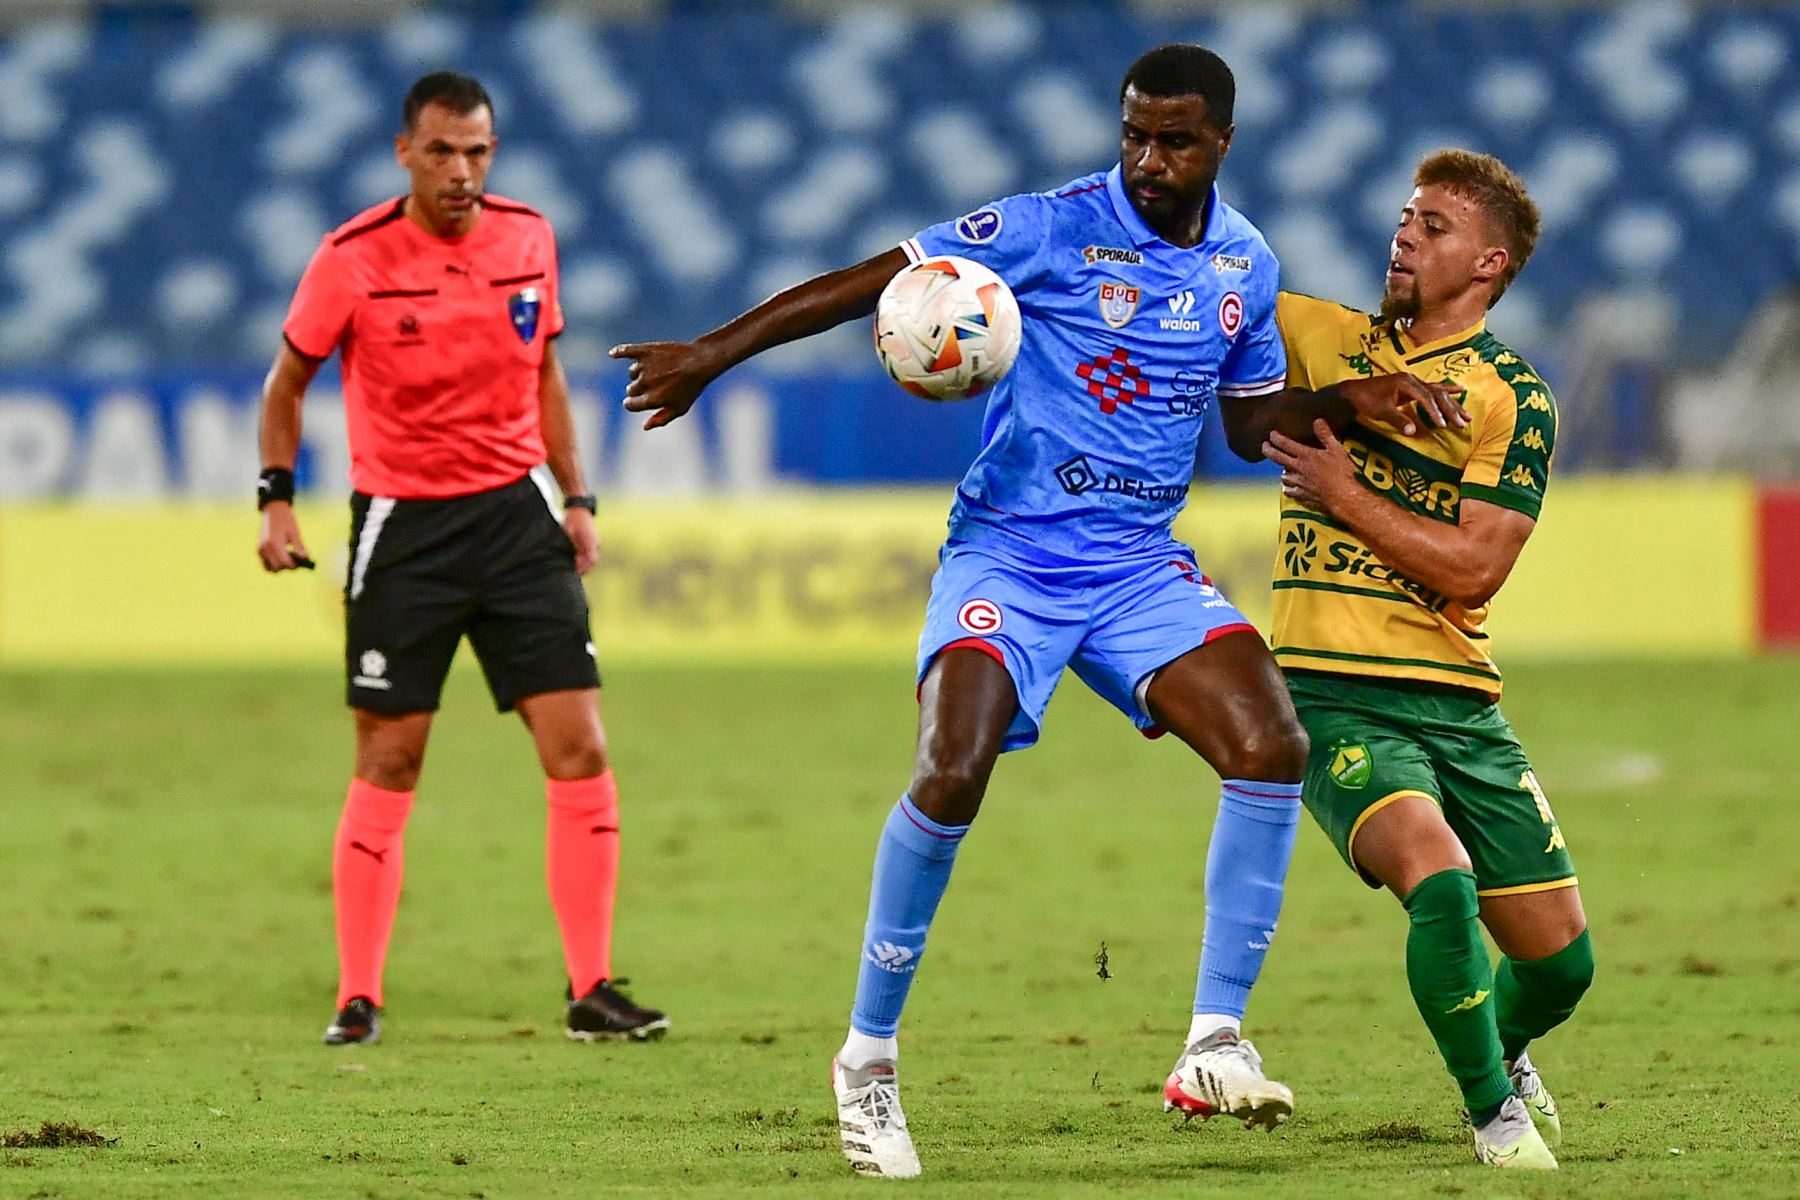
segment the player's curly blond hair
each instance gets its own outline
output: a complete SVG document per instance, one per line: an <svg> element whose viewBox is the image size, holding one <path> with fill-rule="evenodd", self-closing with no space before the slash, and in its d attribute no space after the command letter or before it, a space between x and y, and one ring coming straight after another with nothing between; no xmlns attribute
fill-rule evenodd
<svg viewBox="0 0 1800 1200"><path fill-rule="evenodd" d="M1444 149L1427 156L1417 167L1413 181L1415 187L1441 185L1474 202L1486 214L1510 258L1504 271L1498 276L1487 306L1491 307L1499 300L1534 252L1541 233L1541 215L1520 177L1495 156L1459 149Z"/></svg>

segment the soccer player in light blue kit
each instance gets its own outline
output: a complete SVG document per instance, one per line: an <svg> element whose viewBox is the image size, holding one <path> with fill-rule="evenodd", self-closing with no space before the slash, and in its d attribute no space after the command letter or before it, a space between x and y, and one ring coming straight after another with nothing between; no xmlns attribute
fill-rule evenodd
<svg viewBox="0 0 1800 1200"><path fill-rule="evenodd" d="M1165 1089L1165 1107L1272 1128L1293 1111L1290 1089L1268 1078L1238 1026L1275 929L1298 817L1308 743L1267 646L1169 531L1189 488L1202 421L1217 400L1235 443L1248 437L1246 419L1282 406L1280 426L1304 431L1341 396L1285 392L1285 355L1275 321L1278 263L1255 227L1219 199L1213 183L1231 140L1234 83L1226 63L1199 45L1166 45L1143 55L1124 76L1120 165L1048 193L1015 196L924 231L900 248L787 290L694 342L619 346L613 354L632 361L626 408L652 412L647 429L680 417L717 375L754 354L872 312L883 286L911 261L961 255L991 267L1013 288L1025 320L1018 361L989 397L982 449L958 489L918 651L921 715L915 774L880 836L850 1033L832 1066L845 1154L859 1173L912 1176L921 1170L899 1102L897 1024L933 918L999 753L1032 745L1051 694L1066 666L1145 731L1168 730L1194 749L1225 781L1207 862L1205 926L1191 1028Z"/></svg>

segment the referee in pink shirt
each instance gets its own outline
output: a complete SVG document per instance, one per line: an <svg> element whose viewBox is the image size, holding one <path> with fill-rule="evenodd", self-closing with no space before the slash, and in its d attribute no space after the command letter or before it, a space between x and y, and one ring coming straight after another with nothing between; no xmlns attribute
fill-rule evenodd
<svg viewBox="0 0 1800 1200"><path fill-rule="evenodd" d="M355 715L356 763L334 845L333 875L340 974L336 1014L324 1036L326 1044L373 1043L380 1035L383 963L401 889L404 834L444 678L461 638L468 636L499 711L518 709L536 744L548 792L547 875L568 971L567 1032L572 1039L650 1038L668 1029L666 1015L633 1003L614 986L610 950L619 848L617 788L607 763L589 614L580 578L596 561L595 503L579 467L565 377L552 341L562 330L554 233L547 219L524 205L483 192L497 143L491 100L477 79L444 71L420 78L405 97L395 156L412 180L410 193L368 209L325 237L300 280L263 393L258 557L270 573L312 565L291 504L304 394L325 358L340 353L353 482L350 570L345 587L347 700ZM560 504L534 467L546 463L562 493Z"/></svg>

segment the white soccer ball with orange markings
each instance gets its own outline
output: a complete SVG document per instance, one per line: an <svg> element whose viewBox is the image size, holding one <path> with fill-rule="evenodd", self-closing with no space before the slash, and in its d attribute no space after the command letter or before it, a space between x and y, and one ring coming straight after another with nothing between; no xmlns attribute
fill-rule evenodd
<svg viewBox="0 0 1800 1200"><path fill-rule="evenodd" d="M875 346L883 368L904 390L928 400L947 401L976 396L993 386L1012 367L1020 344L1021 318L1016 299L1004 281L987 267L960 256L939 256L913 264L896 274L879 297L874 324Z"/></svg>

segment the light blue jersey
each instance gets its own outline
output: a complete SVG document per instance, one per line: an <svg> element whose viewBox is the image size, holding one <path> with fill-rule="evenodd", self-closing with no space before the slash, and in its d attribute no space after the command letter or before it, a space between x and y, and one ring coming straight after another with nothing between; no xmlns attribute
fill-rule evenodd
<svg viewBox="0 0 1800 1200"><path fill-rule="evenodd" d="M977 652L998 661L1012 681L1018 702L1000 748L1012 752L1037 742L1052 693L1069 670L1148 734L1157 733L1156 673L1213 642L1257 635L1169 529L1187 496L1203 421L1216 398L1268 395L1284 387L1287 363L1275 320L1278 265L1256 228L1212 194L1202 243L1182 250L1159 239L1131 206L1116 168L1050 194L1016 196L925 231L904 245L914 262L952 253L980 261L1008 282L1024 316L1020 355L988 400L981 451L961 483L925 615L916 665L921 689L942 654L973 668ZM1300 806L1297 782L1225 779L1206 870L1206 924L1193 1010L1235 1030L1275 929ZM967 826L941 823L906 796L890 812L876 858L848 1049L862 1054L896 1036L905 999ZM1199 1099L1170 1080L1164 1098L1192 1112ZM1260 688L1247 684L1238 699L1261 699ZM834 1060L840 1106L846 1093Z"/></svg>
<svg viewBox="0 0 1800 1200"><path fill-rule="evenodd" d="M992 268L1014 290L1025 322L1017 362L988 398L981 451L962 481L950 519L951 543L970 541L1035 563L1090 563L1155 553L1187 498L1203 419L1217 396L1249 398L1283 388L1287 362L1275 321L1278 264L1256 227L1213 194L1203 241L1184 250L1162 240L1132 207L1117 167L1050 193L1017 195L922 232L903 246L914 262L941 255L965 256Z"/></svg>
<svg viewBox="0 0 1800 1200"><path fill-rule="evenodd" d="M1014 680L1020 706L1004 743L1009 751L1035 742L1051 695L1067 667L1146 731L1155 725L1141 694L1154 671L1214 638L1253 630L1169 530L1188 493L1203 420L1217 397L1251 397L1279 391L1285 384L1286 359L1275 321L1278 264L1256 228L1212 194L1204 241L1186 250L1162 241L1133 209L1116 168L1051 193L1015 196L923 232L904 245L915 261L946 254L966 256L992 268L1014 290L1025 322L1018 360L988 399L982 448L960 485L922 631L917 666L922 681L937 655L953 645L980 649L1002 662Z"/></svg>

